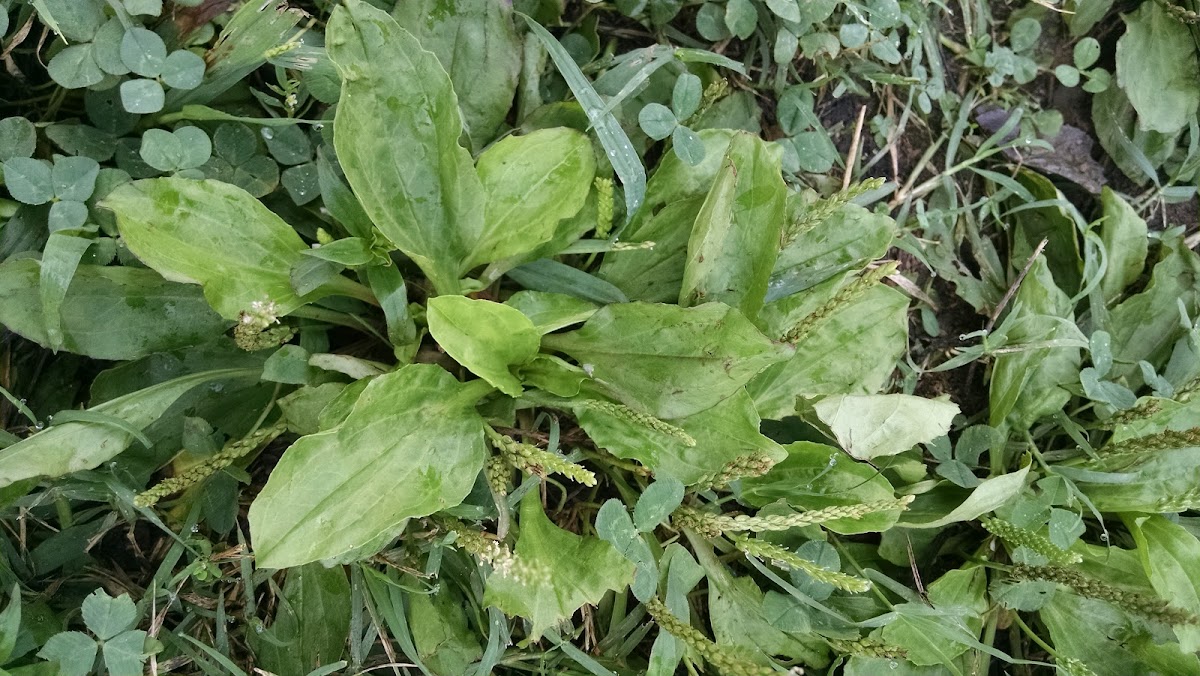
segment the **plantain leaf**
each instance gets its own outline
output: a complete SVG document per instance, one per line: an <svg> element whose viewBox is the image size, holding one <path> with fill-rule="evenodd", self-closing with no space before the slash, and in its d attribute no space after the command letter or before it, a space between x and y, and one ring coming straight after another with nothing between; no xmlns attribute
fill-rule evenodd
<svg viewBox="0 0 1200 676"><path fill-rule="evenodd" d="M306 303L292 288L289 271L308 247L289 225L245 191L222 181L161 178L126 183L109 194L100 204L115 213L123 241L137 257L170 281L200 284L210 305L224 318L234 320L257 303L273 302L280 317Z"/></svg>
<svg viewBox="0 0 1200 676"><path fill-rule="evenodd" d="M527 253L554 238L560 221L579 213L590 190L595 171L595 160L591 144L583 133L567 128L556 128L538 131L522 136L509 136L493 145L479 157L477 170L486 196L485 222L482 234L471 255L469 267Z"/></svg>
<svg viewBox="0 0 1200 676"><path fill-rule="evenodd" d="M328 53L344 80L335 118L335 148L345 175L367 214L384 236L419 265L440 293L458 293L460 277L484 227L483 208L486 197L468 151L459 145L463 122L449 77L435 55L427 50L389 15L361 0L351 0L333 9L326 35Z"/></svg>
<svg viewBox="0 0 1200 676"><path fill-rule="evenodd" d="M434 53L447 72L454 86L473 147L478 151L493 140L504 121L513 102L521 63L521 43L514 26L510 4L500 2L479 2L475 0L419 0L396 3L392 13L402 27L413 35L424 48Z"/></svg>
<svg viewBox="0 0 1200 676"><path fill-rule="evenodd" d="M948 432L953 419L959 412L958 406L953 403L900 394L878 395L840 395L828 397L816 403L813 409L818 417L831 429L842 448L856 459L864 460L901 453L920 443L928 443Z"/></svg>
<svg viewBox="0 0 1200 676"><path fill-rule="evenodd" d="M430 299L427 312L430 332L440 347L461 364L506 394L516 397L522 393L521 380L510 372L511 367L528 363L537 355L540 341L540 334L529 319L519 311L506 305L484 300L469 299L461 296L442 296Z"/></svg>
<svg viewBox="0 0 1200 676"><path fill-rule="evenodd" d="M781 149L747 133L738 133L731 141L724 166L718 174L691 232L679 303L686 306L708 301L720 301L737 308L747 317L756 318L767 294L768 283L779 249L787 190L781 176Z"/></svg>
<svg viewBox="0 0 1200 676"><path fill-rule="evenodd" d="M369 545L381 547L406 519L427 515L459 504L467 496L485 460L483 422L474 409L475 402L488 390L485 383L460 384L445 370L429 364L413 364L372 380L361 393L346 418L334 428L298 439L285 453L249 510L251 535L259 568L282 568L349 555Z"/></svg>
<svg viewBox="0 0 1200 676"><path fill-rule="evenodd" d="M735 393L765 367L790 356L790 348L772 343L735 309L721 303L709 303L693 308L643 303L626 303L606 306L593 315L581 329L564 334L554 334L543 337L545 347L566 353L625 404L664 419L685 417L707 409Z"/></svg>
<svg viewBox="0 0 1200 676"><path fill-rule="evenodd" d="M63 334L63 350L99 359L120 360L135 359L153 353L201 344L214 340L229 327L229 323L211 310L198 287L167 281L153 271L141 268L82 265L77 268L59 309ZM39 298L39 264L31 259L19 259L0 264L0 323L12 331L43 346L50 346L45 330Z"/></svg>
<svg viewBox="0 0 1200 676"><path fill-rule="evenodd" d="M568 617L585 604L597 605L606 591L623 590L632 582L634 566L607 542L591 537L582 537L557 527L544 514L537 491L530 491L521 502L519 524L521 528L515 551L517 557L526 567L539 572L528 579L496 574L488 578L484 601L485 605L494 605L507 614L521 616L531 621L530 639L535 640L554 624Z"/></svg>
<svg viewBox="0 0 1200 676"><path fill-rule="evenodd" d="M53 477L96 467L124 451L134 441L134 435L119 426L89 422L67 422L47 429L0 451L0 488L24 479L44 476ZM258 377L258 371L245 369L224 369L191 374L140 390L98 405L88 411L118 418L134 429L143 430L159 419L174 402L190 390L198 386L225 380Z"/></svg>

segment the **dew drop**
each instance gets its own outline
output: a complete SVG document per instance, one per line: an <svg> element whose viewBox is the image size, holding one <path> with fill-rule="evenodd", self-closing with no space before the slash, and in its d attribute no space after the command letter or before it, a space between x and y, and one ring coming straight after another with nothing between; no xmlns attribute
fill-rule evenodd
<svg viewBox="0 0 1200 676"><path fill-rule="evenodd" d="M193 524L190 529L192 533L197 533L199 532L199 528L197 524Z"/></svg>
<svg viewBox="0 0 1200 676"><path fill-rule="evenodd" d="M261 134L264 139L269 140L273 139L273 130L268 127L265 127L261 129Z"/></svg>
<svg viewBox="0 0 1200 676"><path fill-rule="evenodd" d="M889 668L894 670L898 668L898 662L894 661L890 661L889 664Z"/></svg>
<svg viewBox="0 0 1200 676"><path fill-rule="evenodd" d="M1103 533L1099 536L1101 540L1106 542L1110 539L1107 533Z"/></svg>

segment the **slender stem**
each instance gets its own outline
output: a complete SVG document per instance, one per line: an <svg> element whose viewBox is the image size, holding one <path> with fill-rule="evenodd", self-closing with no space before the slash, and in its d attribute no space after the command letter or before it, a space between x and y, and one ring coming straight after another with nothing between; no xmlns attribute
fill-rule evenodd
<svg viewBox="0 0 1200 676"><path fill-rule="evenodd" d="M1025 633L1031 640L1044 650L1051 656L1057 658L1057 654L1054 648L1049 645L1034 633L1032 629L1022 620L1019 614L1014 613L1013 617L1014 621Z"/></svg>
<svg viewBox="0 0 1200 676"><path fill-rule="evenodd" d="M369 288L347 277L341 275L337 275L324 286L340 295L344 295L364 302L376 307L381 307L380 302Z"/></svg>

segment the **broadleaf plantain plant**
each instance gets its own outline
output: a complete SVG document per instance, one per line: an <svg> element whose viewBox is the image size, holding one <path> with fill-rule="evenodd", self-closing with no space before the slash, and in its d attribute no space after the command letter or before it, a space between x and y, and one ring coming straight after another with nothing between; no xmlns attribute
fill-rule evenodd
<svg viewBox="0 0 1200 676"><path fill-rule="evenodd" d="M775 629L764 613L785 611L794 598L764 593L747 577L736 577L717 556L730 546L793 569L810 583L862 594L871 581L780 546L768 534L803 527L856 534L887 529L909 504L878 471L818 442L782 446L760 432L761 416L794 416L798 397L859 396L844 407L890 406L890 395L879 395L905 345L905 296L878 283L893 267L856 275L889 247L894 223L848 203L816 203L784 185L779 148L745 132L702 130L705 159L695 166L669 153L646 186L646 198L616 239L589 244L604 256L594 275L547 259L570 251L589 230L605 235L613 221L613 187L586 134L566 126L534 129L496 141L474 158L460 143L465 132L452 81L438 59L390 16L364 2L350 0L333 11L325 33L328 54L343 82L333 125L334 157L319 158L322 192L341 233L304 236L242 188L214 179L149 178L120 185L103 197L126 248L159 276L161 291L115 309L113 332L141 338L146 318L185 310L205 315L203 335L148 336L149 342L122 352L68 323L63 344L84 354L131 359L216 339L232 325L244 368L207 369L227 352L175 369L174 378L111 400L0 451L3 485L87 470L152 443L143 430L179 420L175 403L202 385L231 397L268 390L267 406L219 453L175 463L176 475L132 500L141 508L198 487L234 463L243 468L277 435L292 440L248 510L249 541L260 570L355 562L379 554L435 569L446 546L471 554L486 590L483 602L528 621L526 636L537 640L585 605L631 590L666 631L650 655L656 673L669 673L688 654L732 674L768 672L773 657L827 665L832 651L889 649L861 636L847 618L813 634ZM543 500L554 486L566 495L615 495L596 514L594 533L567 531L548 517ZM395 364L324 351L314 333L338 326L360 329L390 344ZM904 410L906 447L945 434L948 425L921 417L953 405L911 398ZM707 575L715 641L689 626L686 593ZM76 276L123 288L118 273L152 273L81 264ZM864 460L898 451L866 438L852 452ZM14 282L37 273L30 261L13 261L0 270ZM41 323L6 322L12 329L45 342ZM733 516L721 507L732 495L759 513ZM687 536L665 548L650 534L660 528ZM829 353L851 339L868 348L843 357ZM136 472L144 478L167 458L150 455ZM801 475L807 488L798 496L779 489ZM86 304L85 291L71 287L66 306ZM493 282L506 272L526 290ZM211 310L196 307L196 284Z"/></svg>

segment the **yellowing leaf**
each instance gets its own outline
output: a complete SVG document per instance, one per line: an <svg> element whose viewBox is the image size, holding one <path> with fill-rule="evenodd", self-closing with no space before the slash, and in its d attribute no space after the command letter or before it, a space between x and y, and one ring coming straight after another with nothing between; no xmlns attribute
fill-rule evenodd
<svg viewBox="0 0 1200 676"><path fill-rule="evenodd" d="M880 395L843 395L824 398L814 406L815 413L831 429L842 448L855 458L864 460L901 453L919 443L927 443L948 433L953 417L959 413L958 405L945 401L928 399L900 394Z"/></svg>

